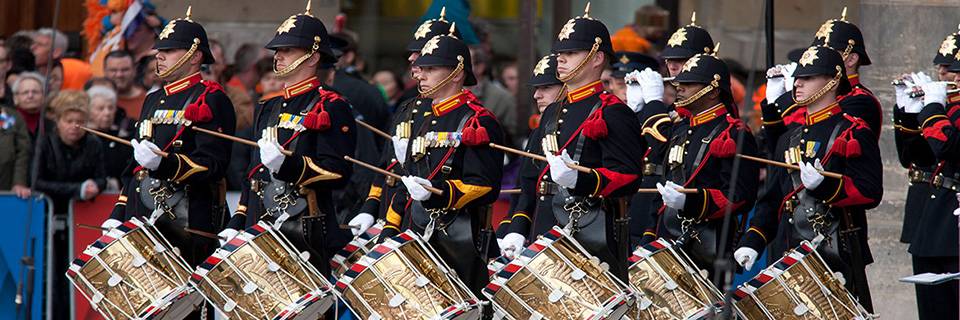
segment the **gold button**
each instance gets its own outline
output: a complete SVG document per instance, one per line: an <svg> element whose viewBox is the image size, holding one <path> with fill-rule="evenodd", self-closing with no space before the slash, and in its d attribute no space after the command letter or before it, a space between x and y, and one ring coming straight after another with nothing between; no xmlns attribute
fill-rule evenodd
<svg viewBox="0 0 960 320"><path fill-rule="evenodd" d="M432 125L436 125L437 123L437 121L436 120L432 120L431 123Z"/></svg>

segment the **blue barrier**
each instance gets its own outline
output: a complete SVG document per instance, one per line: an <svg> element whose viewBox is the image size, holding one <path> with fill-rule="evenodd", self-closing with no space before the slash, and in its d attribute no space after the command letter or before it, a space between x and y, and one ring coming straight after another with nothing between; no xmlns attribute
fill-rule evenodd
<svg viewBox="0 0 960 320"><path fill-rule="evenodd" d="M45 309L45 302L49 300L49 282L44 280L50 278L50 269L44 265L49 259L49 254L45 247L53 233L50 226L44 222L53 215L49 200L45 196L31 198L32 203L18 198L11 193L4 192L0 194L0 211L4 215L3 222L7 227L0 235L0 315L5 319L26 319L26 310L19 310L14 298L17 293L17 287L22 276L25 282L29 273L22 272L23 266L21 259L24 254L25 238L34 262L33 281L33 292L31 301L30 320L42 319L49 309ZM27 297L23 297L23 303L27 303ZM32 210L32 214L28 214L28 210Z"/></svg>

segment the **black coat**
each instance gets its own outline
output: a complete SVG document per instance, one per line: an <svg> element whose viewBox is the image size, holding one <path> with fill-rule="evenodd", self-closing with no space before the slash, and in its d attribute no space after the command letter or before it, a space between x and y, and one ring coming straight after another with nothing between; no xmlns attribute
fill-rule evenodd
<svg viewBox="0 0 960 320"><path fill-rule="evenodd" d="M102 192L106 187L106 173L103 147L99 139L89 134L84 136L75 147L65 145L54 130L41 143L38 175L34 189L50 196L54 202L54 212L58 214L67 214L69 200L79 198L83 182L91 178Z"/></svg>

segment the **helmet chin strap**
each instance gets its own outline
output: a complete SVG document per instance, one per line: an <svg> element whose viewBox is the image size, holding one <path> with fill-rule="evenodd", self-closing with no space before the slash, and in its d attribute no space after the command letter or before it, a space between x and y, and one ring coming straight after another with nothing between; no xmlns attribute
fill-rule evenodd
<svg viewBox="0 0 960 320"><path fill-rule="evenodd" d="M821 97L834 88L838 86L840 79L842 75L842 70L840 66L836 66L836 73L833 79L832 79L826 84L812 95L802 100L797 99L796 92L794 90L794 99L797 105L802 105L804 106L814 102L821 98Z"/></svg>
<svg viewBox="0 0 960 320"><path fill-rule="evenodd" d="M182 56L178 60L174 65L167 69L162 72L159 71L159 64L155 72L157 76L161 79L165 79L184 66L186 62L190 60L198 48L200 41L198 38L194 38L193 43L187 52Z"/></svg>
<svg viewBox="0 0 960 320"><path fill-rule="evenodd" d="M446 77L434 87L427 90L423 90L418 87L418 91L421 97L427 97L431 96L444 87L451 83L451 82L457 74L461 73L464 67L463 58L462 56L457 56L458 64L454 70Z"/></svg>
<svg viewBox="0 0 960 320"><path fill-rule="evenodd" d="M574 78L581 73L587 62L596 54L599 49L600 44L602 40L596 36L595 41L588 54L573 70L569 72L567 76L563 77L558 74L557 75L558 80L565 83L569 81Z"/></svg>
<svg viewBox="0 0 960 320"><path fill-rule="evenodd" d="M314 39L314 43L311 48L311 51L302 56L289 65L278 71L276 61L275 59L273 66L273 71L275 75L279 77L283 77L289 74L298 68L303 63L307 60L311 58L319 49L320 37L316 36Z"/></svg>
<svg viewBox="0 0 960 320"><path fill-rule="evenodd" d="M715 88L719 88L719 84L720 76L715 73L714 78L710 84L703 88L693 95L687 98L677 101L675 101L675 105L679 107L684 107L689 105L696 101L702 97L707 94Z"/></svg>

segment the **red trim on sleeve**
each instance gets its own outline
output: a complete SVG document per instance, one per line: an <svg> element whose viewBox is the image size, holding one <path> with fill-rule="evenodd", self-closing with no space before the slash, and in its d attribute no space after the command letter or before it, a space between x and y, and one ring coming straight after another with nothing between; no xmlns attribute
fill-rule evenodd
<svg viewBox="0 0 960 320"><path fill-rule="evenodd" d="M844 175L843 180L843 191L846 197L841 200L832 204L835 206L841 207L859 205L865 204L872 203L874 200L864 196L862 194L857 188L850 177Z"/></svg>
<svg viewBox="0 0 960 320"><path fill-rule="evenodd" d="M947 141L947 137L943 131L943 128L950 125L950 121L946 119L937 121L934 125L922 129L922 136L926 138L939 140L945 142Z"/></svg>
<svg viewBox="0 0 960 320"><path fill-rule="evenodd" d="M730 204L728 199L721 190L713 189L706 189L710 201L712 201L714 205L718 207L718 210L705 216L708 219L713 219L721 217L725 214L726 210L725 207ZM745 201L740 201L742 202L731 204L731 212L737 209L745 203ZM704 201L708 201L705 198Z"/></svg>
<svg viewBox="0 0 960 320"><path fill-rule="evenodd" d="M613 171L606 168L600 168L595 170L607 180L600 194L602 196L606 196L639 178L637 174L626 174Z"/></svg>

